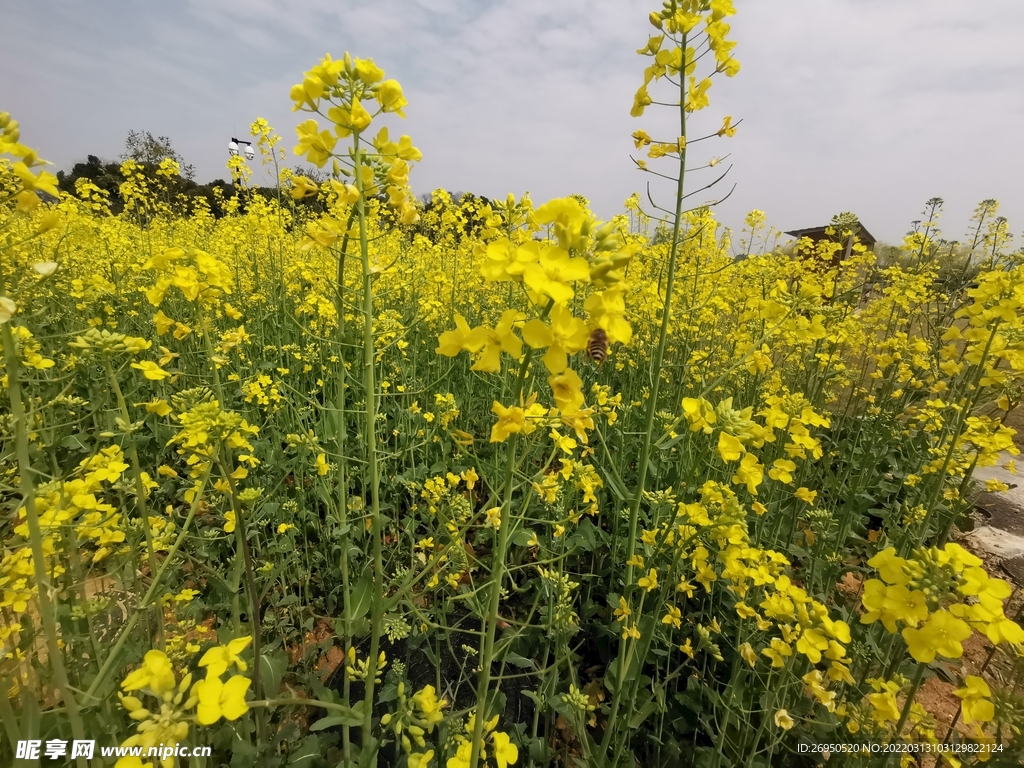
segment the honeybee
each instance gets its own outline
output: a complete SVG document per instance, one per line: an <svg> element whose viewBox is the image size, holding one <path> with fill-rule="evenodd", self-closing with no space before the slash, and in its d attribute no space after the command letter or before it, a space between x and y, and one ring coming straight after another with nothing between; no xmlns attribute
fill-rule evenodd
<svg viewBox="0 0 1024 768"><path fill-rule="evenodd" d="M586 355L593 359L599 368L608 355L609 343L607 335L604 329L600 328L596 328L590 334L586 348Z"/></svg>

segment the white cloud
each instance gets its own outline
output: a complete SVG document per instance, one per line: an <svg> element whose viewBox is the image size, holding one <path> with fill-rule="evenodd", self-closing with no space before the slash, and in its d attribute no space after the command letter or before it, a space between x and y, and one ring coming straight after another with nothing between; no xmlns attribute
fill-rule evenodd
<svg viewBox="0 0 1024 768"><path fill-rule="evenodd" d="M650 33L646 5L637 1L425 0L414 2L339 3L334 0L281 3L265 0L193 1L177 4L12 1L5 10L8 30L32 30L33 34L7 34L0 58L5 74L1 105L21 121L25 138L61 168L90 153L116 157L130 127L169 135L203 180L224 175L226 137L244 132L255 117L264 116L291 142L293 126L306 116L289 112L288 88L326 52L371 56L406 88L409 119L395 128L410 133L425 155L412 177L418 193L439 186L497 196L529 190L536 201L577 191L589 197L602 217L617 213L624 198L647 182L632 166L630 133L639 127L674 135L671 113L632 119L627 113L646 61L634 54ZM854 210L877 236L896 241L930 196L947 199L946 235L961 236L974 203L995 196L1017 229L1024 215L1024 155L1016 146L1024 130L1024 96L1018 87L1024 72L1024 6L1015 0L990 0L983 8L948 0L789 0L785 3L741 2L732 27L743 69L735 79L715 78L711 107L696 118L690 136L716 130L724 113L745 120L735 138L696 145L712 154L731 152L736 193L718 210L723 221L737 227L747 209L762 208L780 229L820 224L839 210ZM693 178L691 190L710 177Z"/></svg>

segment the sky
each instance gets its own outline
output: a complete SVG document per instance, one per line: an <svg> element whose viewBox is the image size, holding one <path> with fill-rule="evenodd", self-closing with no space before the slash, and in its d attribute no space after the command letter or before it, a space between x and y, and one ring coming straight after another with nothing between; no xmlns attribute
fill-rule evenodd
<svg viewBox="0 0 1024 768"><path fill-rule="evenodd" d="M0 106L21 123L22 140L61 170L91 154L116 160L131 129L169 136L200 182L226 177L227 140L245 137L254 118L265 117L293 148L295 126L309 115L291 111L289 88L326 53L369 57L402 85L409 103L404 121L389 116L391 134L408 133L424 155L409 179L417 195L439 188L498 197L529 191L535 203L577 192L588 198L599 218L611 218L634 190L645 196L649 177L636 169L631 133L641 127L656 138L675 138L673 109L651 107L641 119L629 117L630 105L649 60L636 54L654 31L646 17L661 2L626 0L187 0L4 0L5 32L0 50ZM983 199L997 198L1019 246L1024 228L1024 1L990 0L982 4L948 0L734 0L738 12L730 20L741 70L735 78L715 77L708 108L691 117L689 136L715 132L726 114L743 121L735 136L693 145L690 160L729 155L715 170L733 167L719 186L688 198L696 204L735 190L716 210L719 220L738 231L748 210L761 209L780 231L822 225L839 211L852 211L877 239L897 244L932 196L946 200L940 225L945 238L963 240L973 208ZM668 187L653 183L650 195L662 206L672 205ZM687 190L697 190L713 179L705 170L687 178Z"/></svg>

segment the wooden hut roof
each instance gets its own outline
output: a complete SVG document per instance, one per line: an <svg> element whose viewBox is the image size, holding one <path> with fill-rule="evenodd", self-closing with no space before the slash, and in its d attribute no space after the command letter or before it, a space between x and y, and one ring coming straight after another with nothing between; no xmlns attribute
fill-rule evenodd
<svg viewBox="0 0 1024 768"><path fill-rule="evenodd" d="M808 237L816 241L825 239L831 236L825 234L825 230L834 225L824 225L822 226L786 231L785 234L792 236L796 238ZM873 248L877 241L875 237L861 224L858 223L858 227L857 236L862 244L866 246L869 250Z"/></svg>

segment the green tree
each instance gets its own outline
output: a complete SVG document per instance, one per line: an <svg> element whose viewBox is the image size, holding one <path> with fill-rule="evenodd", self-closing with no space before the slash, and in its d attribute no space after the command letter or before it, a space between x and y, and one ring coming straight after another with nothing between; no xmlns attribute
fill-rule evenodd
<svg viewBox="0 0 1024 768"><path fill-rule="evenodd" d="M181 170L182 177L187 180L194 181L195 172L193 166L185 162L183 157L174 149L170 138L166 136L154 136L150 131L141 131L129 130L120 159L125 160L131 159L145 166L155 168L166 159L174 160Z"/></svg>

